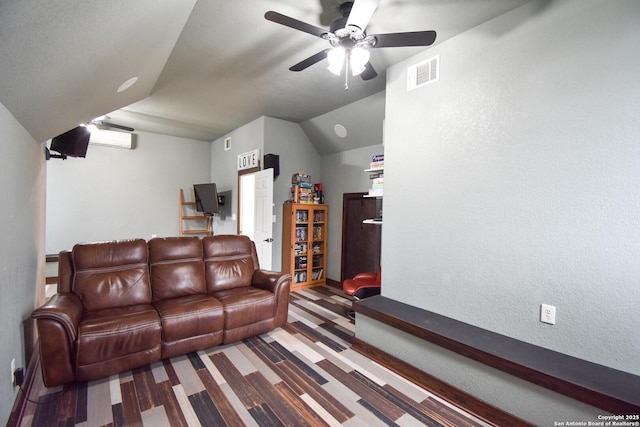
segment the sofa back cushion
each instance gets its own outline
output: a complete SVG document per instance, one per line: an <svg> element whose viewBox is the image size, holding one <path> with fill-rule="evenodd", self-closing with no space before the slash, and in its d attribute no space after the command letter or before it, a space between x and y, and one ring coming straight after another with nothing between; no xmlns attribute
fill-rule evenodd
<svg viewBox="0 0 640 427"><path fill-rule="evenodd" d="M208 292L213 293L218 291L251 285L254 271L260 269L254 243L245 235L217 235L215 236L208 236L202 239L204 253L205 273Z"/></svg>
<svg viewBox="0 0 640 427"><path fill-rule="evenodd" d="M58 293L71 292L72 290L73 273L74 269L73 267L72 252L71 250L64 250L59 252L58 265L58 282L57 291Z"/></svg>
<svg viewBox="0 0 640 427"><path fill-rule="evenodd" d="M73 292L78 295L82 302L85 310L94 311L109 308L129 306L151 302L151 290L149 280L147 245L145 239L78 244L73 247L72 254L74 270L73 285Z"/></svg>
<svg viewBox="0 0 640 427"><path fill-rule="evenodd" d="M204 270L202 243L199 237L171 237L169 238L155 238L148 241L152 297L154 301L158 301L181 296L207 293Z"/></svg>

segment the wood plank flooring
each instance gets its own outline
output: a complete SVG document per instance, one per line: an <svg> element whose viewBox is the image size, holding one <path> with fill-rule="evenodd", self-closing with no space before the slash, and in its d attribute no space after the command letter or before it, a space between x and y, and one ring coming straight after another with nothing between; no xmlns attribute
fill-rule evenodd
<svg viewBox="0 0 640 427"><path fill-rule="evenodd" d="M44 388L38 372L20 426L66 426L70 427L119 426L357 426L484 426L488 425L349 348L354 334L354 323L345 315L352 303L332 289L323 287L297 291L291 294L288 323L283 327L266 334L229 345L221 346L164 361L99 380L77 383L66 387Z"/></svg>

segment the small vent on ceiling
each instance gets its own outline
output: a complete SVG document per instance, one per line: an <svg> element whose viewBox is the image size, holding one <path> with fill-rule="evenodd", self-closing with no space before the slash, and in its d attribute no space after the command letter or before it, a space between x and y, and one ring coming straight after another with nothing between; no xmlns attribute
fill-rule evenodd
<svg viewBox="0 0 640 427"><path fill-rule="evenodd" d="M427 60L409 67L407 71L407 90L409 91L425 85L439 80L439 55L438 55Z"/></svg>

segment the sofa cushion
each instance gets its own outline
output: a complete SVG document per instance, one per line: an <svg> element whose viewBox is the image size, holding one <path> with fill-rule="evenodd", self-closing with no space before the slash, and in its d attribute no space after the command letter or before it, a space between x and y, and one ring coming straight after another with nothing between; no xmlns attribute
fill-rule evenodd
<svg viewBox="0 0 640 427"><path fill-rule="evenodd" d="M183 339L222 331L224 325L223 310L222 305L218 300L211 296L204 294L199 295L191 295L159 301L153 303L161 318L162 324L162 342L177 341Z"/></svg>
<svg viewBox="0 0 640 427"><path fill-rule="evenodd" d="M142 304L147 304L151 302L151 290L149 280L147 248L146 241L141 239L132 240L76 244L72 250L72 255L74 267L73 291L81 300L85 310L91 311Z"/></svg>
<svg viewBox="0 0 640 427"><path fill-rule="evenodd" d="M276 310L276 299L273 293L265 290L251 287L241 287L216 292L211 294L221 302L224 309L224 326L225 330L229 330L265 320L274 318Z"/></svg>
<svg viewBox="0 0 640 427"><path fill-rule="evenodd" d="M172 237L168 238L155 238L148 241L151 285L153 302L187 295L206 294L207 290L204 272L203 253L201 240L197 237Z"/></svg>
<svg viewBox="0 0 640 427"><path fill-rule="evenodd" d="M76 345L76 359L78 365L90 365L116 359L124 359L129 355L155 349L159 355L160 350L161 328L160 319L152 304L141 304L136 306L120 307L85 313L78 328L78 337Z"/></svg>
<svg viewBox="0 0 640 427"><path fill-rule="evenodd" d="M206 284L209 293L240 287L251 286L253 274L259 267L254 244L247 236L239 235L218 235L216 236L208 236L202 239L204 255Z"/></svg>

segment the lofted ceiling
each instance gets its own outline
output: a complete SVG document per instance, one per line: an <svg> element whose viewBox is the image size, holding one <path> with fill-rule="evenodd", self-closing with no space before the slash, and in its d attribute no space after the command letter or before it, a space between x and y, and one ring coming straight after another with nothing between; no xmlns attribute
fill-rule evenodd
<svg viewBox="0 0 640 427"><path fill-rule="evenodd" d="M76 0L45 2L38 0L1 0L0 5L0 101L37 141L41 142L101 115L108 114L111 122L130 126L138 130L212 141L249 122L264 115L300 123L321 154L382 142L371 140L371 121L384 118L384 93L387 67L421 51L422 47L383 48L372 51L371 61L379 76L368 82L352 76L345 91L345 80L328 72L324 63L318 63L301 72L290 72L289 67L329 46L327 41L265 20L264 12L273 10L317 26L328 26L342 0ZM437 44L523 4L529 0L382 0L367 27L368 33L437 30ZM348 147L332 130L337 122L349 130ZM136 76L138 81L126 91L117 92L119 85ZM382 123L374 125L381 133Z"/></svg>

